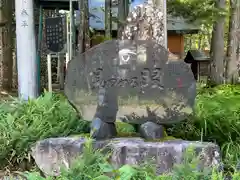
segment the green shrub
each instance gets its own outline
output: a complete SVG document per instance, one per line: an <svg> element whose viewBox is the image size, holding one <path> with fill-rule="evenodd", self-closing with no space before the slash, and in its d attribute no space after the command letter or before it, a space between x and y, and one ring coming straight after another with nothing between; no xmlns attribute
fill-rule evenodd
<svg viewBox="0 0 240 180"><path fill-rule="evenodd" d="M89 122L80 120L74 109L69 105L64 96L46 93L44 95L35 100L31 100L27 102L13 101L2 103L0 109L0 166L17 166L28 159L28 153L31 145L32 145L39 140L50 137L55 137L89 133ZM227 160L229 164L235 164L238 160L240 148L240 86L224 85L226 86L218 86L214 88L202 88L198 90L198 92L195 115L191 117L185 122L174 125L167 129L169 135L178 138L190 140L199 140L216 142L221 148L225 163ZM119 134L136 134L134 126L121 122L117 122L117 129Z"/></svg>
<svg viewBox="0 0 240 180"><path fill-rule="evenodd" d="M14 99L10 101L6 101L0 104L0 168L21 168L25 169L30 160L29 152L30 148L36 141L51 137L62 137L71 135L73 136L79 134L85 134L90 132L90 122L82 120L71 106L63 95L57 94L46 93L37 99L25 102ZM134 132L134 128L132 126L125 123L118 122L117 129L119 133L129 133Z"/></svg>
<svg viewBox="0 0 240 180"><path fill-rule="evenodd" d="M31 147L36 141L47 138L52 137L67 136L71 134L78 133L84 133L89 130L89 123L78 119L77 113L73 109L66 100L63 100L60 96L49 93L45 93L45 94L37 99L26 102L17 101L5 102L0 108L0 167L12 166L10 167L17 166L29 160L29 156L28 153Z"/></svg>
<svg viewBox="0 0 240 180"><path fill-rule="evenodd" d="M225 161L230 161L230 163L236 163L238 159L240 150L240 86L226 85L222 85L212 88L204 88L200 89L196 101L196 108L195 115L185 122L175 125L168 129L168 133L173 136L179 138L190 140L199 140L216 142L221 148L223 155Z"/></svg>

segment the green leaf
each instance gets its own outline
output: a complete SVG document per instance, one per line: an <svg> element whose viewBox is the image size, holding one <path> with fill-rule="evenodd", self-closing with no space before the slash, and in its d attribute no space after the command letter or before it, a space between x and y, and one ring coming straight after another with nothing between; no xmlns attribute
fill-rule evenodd
<svg viewBox="0 0 240 180"><path fill-rule="evenodd" d="M92 180L113 180L109 177L104 175L101 175L97 177Z"/></svg>
<svg viewBox="0 0 240 180"><path fill-rule="evenodd" d="M105 173L112 172L114 171L114 169L109 163L105 163L103 164L99 164L101 171Z"/></svg>
<svg viewBox="0 0 240 180"><path fill-rule="evenodd" d="M126 165L122 166L119 170L120 175L120 179L129 180L131 180L138 172L137 170L129 165Z"/></svg>

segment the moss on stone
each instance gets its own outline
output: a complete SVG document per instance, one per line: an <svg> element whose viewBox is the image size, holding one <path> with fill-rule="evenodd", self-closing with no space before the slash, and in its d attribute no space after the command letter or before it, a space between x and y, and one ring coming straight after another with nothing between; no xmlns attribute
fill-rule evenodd
<svg viewBox="0 0 240 180"><path fill-rule="evenodd" d="M135 127L132 125L128 123L122 122L118 120L117 120L115 124L116 124L117 132L120 133L130 133L131 134L132 133L136 133Z"/></svg>
<svg viewBox="0 0 240 180"><path fill-rule="evenodd" d="M78 138L83 137L90 138L90 133L83 133L81 134L77 134L69 136L70 137L74 138Z"/></svg>
<svg viewBox="0 0 240 180"><path fill-rule="evenodd" d="M170 140L176 140L178 139L172 136L166 136L166 137L158 139L150 140L143 140L146 142L162 142ZM127 138L127 137L131 138L135 137L139 137L141 136L137 133L119 133L117 136L117 138ZM78 134L74 135L73 135L69 137L78 138L83 137L90 138L90 134L88 133L84 134L82 134L76 135Z"/></svg>
<svg viewBox="0 0 240 180"><path fill-rule="evenodd" d="M176 140L178 139L172 136L168 136L166 132L164 132L164 138L157 139L151 140L143 140L146 142L162 142L170 140ZM124 137L130 137L128 138L132 137L130 138L135 137L140 137L140 134L138 133L118 133L117 137L119 138Z"/></svg>
<svg viewBox="0 0 240 180"><path fill-rule="evenodd" d="M117 119L116 123L117 133L117 138L127 138L127 137L131 138L136 137L140 137L140 134L136 132L135 127L134 129L133 125L119 121ZM164 138L157 139L153 140L145 140L143 141L150 142L162 142L170 140L174 140L178 139L167 135L166 130L164 130ZM90 138L90 133L83 133L79 134L72 135L69 137L78 138L83 137Z"/></svg>
<svg viewBox="0 0 240 180"><path fill-rule="evenodd" d="M150 140L143 140L146 142L162 142L172 140L177 140L177 138L175 138L172 136L166 136L166 137L158 139Z"/></svg>
<svg viewBox="0 0 240 180"><path fill-rule="evenodd" d="M121 132L117 134L118 139L119 138L124 137L139 137L141 136L137 133L126 133L122 132L124 133Z"/></svg>

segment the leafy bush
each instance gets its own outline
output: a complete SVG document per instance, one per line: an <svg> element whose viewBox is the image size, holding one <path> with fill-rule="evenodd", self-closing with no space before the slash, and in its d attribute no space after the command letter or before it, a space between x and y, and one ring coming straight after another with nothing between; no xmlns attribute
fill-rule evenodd
<svg viewBox="0 0 240 180"><path fill-rule="evenodd" d="M196 108L195 115L185 122L174 126L168 129L168 133L175 137L190 140L199 140L216 142L221 148L225 161L231 161L228 163L237 163L239 155L240 149L240 86L227 85L223 85L212 88L204 88L200 89L197 97L196 104Z"/></svg>
<svg viewBox="0 0 240 180"><path fill-rule="evenodd" d="M45 93L45 94L37 99L33 100L29 100L28 102L23 102L15 100L3 103L0 108L0 166L3 167L9 166L12 167L18 165L24 165L25 161L29 161L29 157L28 153L30 149L31 145L37 141L43 139L51 137L67 136L71 134L78 133L84 133L89 131L89 123L78 119L77 114L67 101L60 97L60 96L49 93Z"/></svg>
<svg viewBox="0 0 240 180"><path fill-rule="evenodd" d="M13 101L1 104L0 111L0 162L2 167L19 165L28 160L28 153L32 144L39 140L51 137L55 137L89 133L89 122L80 120L76 112L65 99L65 97L48 93L45 93L44 95L35 100L31 100L27 102ZM198 92L195 115L185 122L171 126L167 130L169 135L182 139L193 140L199 140L216 142L221 147L224 159L226 161L230 164L237 164L240 148L240 93L240 86L228 86L220 86L213 88L201 88ZM129 124L118 122L117 125L118 134L135 134L135 128ZM140 167L130 167L135 169L142 168Z"/></svg>

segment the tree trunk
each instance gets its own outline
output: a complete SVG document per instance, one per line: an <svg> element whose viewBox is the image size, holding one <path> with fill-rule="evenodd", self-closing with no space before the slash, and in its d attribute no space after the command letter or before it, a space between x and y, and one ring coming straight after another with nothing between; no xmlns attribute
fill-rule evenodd
<svg viewBox="0 0 240 180"><path fill-rule="evenodd" d="M122 38L122 34L121 34L123 30L125 22L126 22L127 15L126 10L126 4L125 6L126 1L124 0L119 0L118 3L118 38L122 39L120 38Z"/></svg>
<svg viewBox="0 0 240 180"><path fill-rule="evenodd" d="M112 11L111 13L112 9L111 11L112 5L112 0L105 0L105 37L110 38L111 38L112 34L111 36L112 32Z"/></svg>
<svg viewBox="0 0 240 180"><path fill-rule="evenodd" d="M13 63L12 44L13 43L12 38L12 26L13 0L1 0L0 3L0 52L0 88L3 90L10 91L12 86L12 77L13 73L12 71Z"/></svg>
<svg viewBox="0 0 240 180"><path fill-rule="evenodd" d="M224 48L224 28L225 16L222 16L218 18L218 19L215 23L213 28L212 39L212 54L211 73L210 78L212 83L217 84L222 84L224 81L224 55L225 57ZM220 8L225 9L225 0L217 0L216 3L216 8Z"/></svg>
<svg viewBox="0 0 240 180"><path fill-rule="evenodd" d="M235 0L230 0L230 4L229 7L230 11L229 22L228 43L226 57L226 74L225 72L226 78L226 82L229 83L236 83L237 81L238 76L237 67L237 54L238 40L236 35L235 34L238 25L237 18L238 14L237 13L237 1Z"/></svg>
<svg viewBox="0 0 240 180"><path fill-rule="evenodd" d="M126 19L129 14L129 9L130 5L129 0L126 0L124 5L126 6L124 6L125 8L124 12L125 10L125 18L126 16Z"/></svg>
<svg viewBox="0 0 240 180"><path fill-rule="evenodd" d="M240 77L239 79L240 75L240 3L238 0L237 7L237 16L238 28L236 32L237 40L238 40L237 43L237 54L236 52L237 56L237 60L238 80L239 82Z"/></svg>

